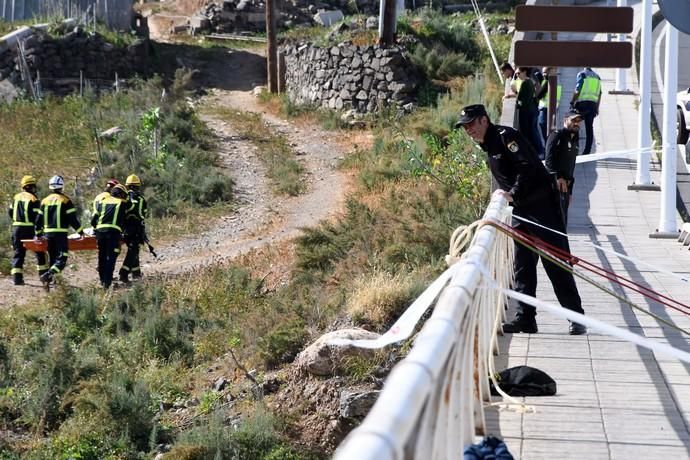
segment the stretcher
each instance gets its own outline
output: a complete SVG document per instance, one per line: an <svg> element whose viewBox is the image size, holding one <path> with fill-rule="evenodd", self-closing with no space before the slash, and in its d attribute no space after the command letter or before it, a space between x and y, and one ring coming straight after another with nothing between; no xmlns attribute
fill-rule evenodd
<svg viewBox="0 0 690 460"><path fill-rule="evenodd" d="M86 235L82 238L76 237L77 238L68 237L68 251L93 250L97 250L97 239L93 236ZM47 252L47 241L43 238L38 239L27 239L21 240L24 247L28 250L35 252Z"/></svg>

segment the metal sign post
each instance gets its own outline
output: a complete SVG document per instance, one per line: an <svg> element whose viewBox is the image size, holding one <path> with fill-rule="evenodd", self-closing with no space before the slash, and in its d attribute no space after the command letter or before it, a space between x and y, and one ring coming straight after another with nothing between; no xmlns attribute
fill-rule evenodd
<svg viewBox="0 0 690 460"><path fill-rule="evenodd" d="M664 111L662 137L663 141L662 154L661 199L659 226L656 233L650 234L650 237L661 238L678 238L678 227L676 221L676 183L677 161L676 152L677 148L676 141L676 106L675 102L678 79L678 30L667 22L666 30L665 53L664 102Z"/></svg>
<svg viewBox="0 0 690 460"><path fill-rule="evenodd" d="M651 153L641 151L651 147L651 83L652 61L652 0L643 0L641 28L640 63L640 77L639 86L640 98L638 112L638 147L640 151L638 155L636 176L634 185L627 186L629 190L637 190L646 189L659 190L658 186L652 184L650 173L650 163Z"/></svg>

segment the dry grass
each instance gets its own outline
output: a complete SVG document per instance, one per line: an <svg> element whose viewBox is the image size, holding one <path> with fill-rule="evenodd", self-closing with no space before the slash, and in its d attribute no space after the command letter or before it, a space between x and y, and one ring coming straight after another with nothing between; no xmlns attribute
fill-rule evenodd
<svg viewBox="0 0 690 460"><path fill-rule="evenodd" d="M379 330L385 327L402 313L407 307L409 303L420 291L424 286L418 272L398 272L394 274L384 271L378 271L368 274L363 274L354 282L352 295L347 301L347 311L356 323L369 326Z"/></svg>

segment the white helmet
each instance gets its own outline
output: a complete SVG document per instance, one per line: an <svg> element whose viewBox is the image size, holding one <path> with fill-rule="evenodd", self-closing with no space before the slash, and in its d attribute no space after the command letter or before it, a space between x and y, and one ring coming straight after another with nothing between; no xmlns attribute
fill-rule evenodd
<svg viewBox="0 0 690 460"><path fill-rule="evenodd" d="M49 189L53 190L62 189L64 186L64 180L61 176L57 175L54 175L49 181Z"/></svg>

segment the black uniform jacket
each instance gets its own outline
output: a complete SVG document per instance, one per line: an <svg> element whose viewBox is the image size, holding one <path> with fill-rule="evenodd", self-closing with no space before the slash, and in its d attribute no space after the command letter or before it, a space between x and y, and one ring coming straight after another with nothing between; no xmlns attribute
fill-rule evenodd
<svg viewBox="0 0 690 460"><path fill-rule="evenodd" d="M500 188L512 194L515 208L532 207L553 199L554 195L554 184L553 180L539 159L537 154L523 136L512 128L498 125L489 124L483 143L479 144L482 149L487 152L489 165L492 173Z"/></svg>
<svg viewBox="0 0 690 460"><path fill-rule="evenodd" d="M579 136L577 132L574 133L566 128L562 128L552 132L547 139L545 161L547 170L558 178L562 178L568 181L570 186L574 180L574 170L579 147Z"/></svg>

